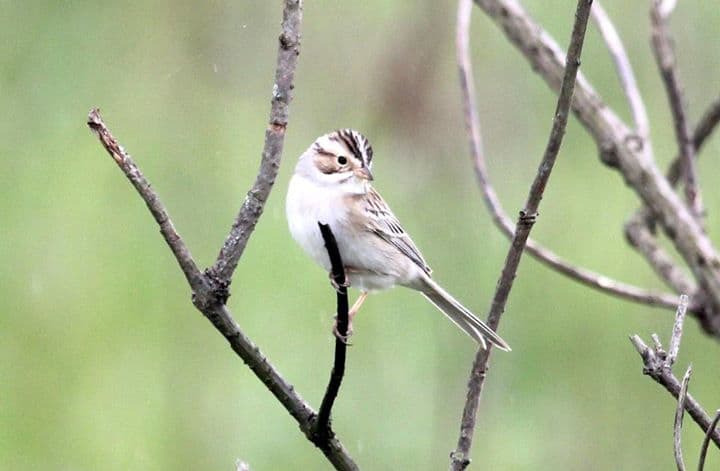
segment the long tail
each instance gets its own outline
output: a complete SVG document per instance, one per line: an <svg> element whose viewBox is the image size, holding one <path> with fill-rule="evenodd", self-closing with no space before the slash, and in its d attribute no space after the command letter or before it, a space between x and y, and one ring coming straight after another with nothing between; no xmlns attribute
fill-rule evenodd
<svg viewBox="0 0 720 471"><path fill-rule="evenodd" d="M511 351L510 347L500 336L454 298L429 277L424 277L421 291L425 297L454 323L467 334L474 339L485 349L487 349L486 340L493 344L498 348L505 351Z"/></svg>

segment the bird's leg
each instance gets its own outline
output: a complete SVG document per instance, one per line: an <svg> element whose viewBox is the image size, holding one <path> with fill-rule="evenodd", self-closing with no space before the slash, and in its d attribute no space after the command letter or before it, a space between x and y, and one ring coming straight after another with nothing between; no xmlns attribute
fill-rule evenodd
<svg viewBox="0 0 720 471"><path fill-rule="evenodd" d="M352 322L354 317L357 313L364 302L368 295L368 291L363 291L348 312L348 321L347 334L343 336L338 330L337 325L337 315L333 327L333 334L344 343L348 344L348 339L353 333Z"/></svg>
<svg viewBox="0 0 720 471"><path fill-rule="evenodd" d="M350 309L348 313L349 323L349 327L352 323L353 319L366 299L368 295L368 291L363 291Z"/></svg>

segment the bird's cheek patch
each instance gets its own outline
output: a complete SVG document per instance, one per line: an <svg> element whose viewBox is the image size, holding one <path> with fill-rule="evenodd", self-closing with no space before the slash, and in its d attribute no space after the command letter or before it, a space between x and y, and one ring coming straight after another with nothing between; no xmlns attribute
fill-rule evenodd
<svg viewBox="0 0 720 471"><path fill-rule="evenodd" d="M319 171L325 174L330 174L338 172L339 168L334 158L327 155L319 154L314 157L314 162Z"/></svg>

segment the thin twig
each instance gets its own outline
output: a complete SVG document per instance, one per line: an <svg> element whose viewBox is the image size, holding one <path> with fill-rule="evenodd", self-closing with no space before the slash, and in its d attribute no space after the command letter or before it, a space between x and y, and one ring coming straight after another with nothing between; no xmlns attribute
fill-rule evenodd
<svg viewBox="0 0 720 471"><path fill-rule="evenodd" d="M321 447L328 439L331 433L330 422L331 411L341 385L344 374L347 344L343 339L347 337L349 321L348 316L348 299L344 267L335 237L328 224L318 223L331 264L331 273L337 288L336 294L337 300L337 332L340 335L336 336L334 362L329 382L319 410L314 429L318 440L316 444Z"/></svg>
<svg viewBox="0 0 720 471"><path fill-rule="evenodd" d="M680 298L677 309L668 350L666 362L671 369L677 358L678 354L683 331L683 324L689 301L687 295L683 294Z"/></svg>
<svg viewBox="0 0 720 471"><path fill-rule="evenodd" d="M457 48L458 63L465 121L475 173L486 205L496 226L508 239L512 239L515 229L514 224L503 208L488 175L485 156L482 146L479 118L477 112L475 90L473 81L472 64L470 59L468 34L469 22L458 29ZM562 274L591 288L611 295L643 304L671 309L676 308L676 295L668 293L658 293L618 281L606 276L572 264L530 237L526 245L527 252L537 260Z"/></svg>
<svg viewBox="0 0 720 471"><path fill-rule="evenodd" d="M636 131L643 140L643 146L649 145L649 121L646 108L642 99L626 50L612 21L598 0L595 0L592 10L592 17L609 52L614 63L621 86L629 105Z"/></svg>
<svg viewBox="0 0 720 471"><path fill-rule="evenodd" d="M710 440L711 433L714 432L717 425L720 420L720 409L718 409L715 414L714 418L709 427L707 432L704 437L701 448L698 467L698 471L703 471L704 469L707 452Z"/></svg>
<svg viewBox="0 0 720 471"><path fill-rule="evenodd" d="M300 29L302 18L302 0L284 0L285 7L283 12L282 31L280 35L275 78L272 93L270 118L265 134L265 138L260 167L255 182L248 192L214 265L208 270L208 274L222 286L227 286L259 218L275 181L279 169L289 114L289 105L292 99L293 82L297 60L300 50Z"/></svg>
<svg viewBox="0 0 720 471"><path fill-rule="evenodd" d="M95 108L90 110L87 121L87 125L98 138L103 146L143 199L151 213L160 227L160 232L173 253L188 282L192 286L200 284L203 277L183 240L176 230L163 204L158 196L130 156L114 137L109 130L102 119L99 109Z"/></svg>
<svg viewBox="0 0 720 471"><path fill-rule="evenodd" d="M144 200L160 227L162 233L184 272L188 270L187 279L193 293L193 303L228 341L231 347L242 359L299 424L304 433L312 440L316 413L288 382L281 375L253 342L244 334L226 306L214 296L214 284L196 268L196 264L183 241L174 229L172 222L160 199L140 170L107 128L97 110L92 110L88 124L92 130L100 136L101 141L118 165L135 187L140 197ZM353 470L358 468L340 441L329 433L330 439L328 444L322 451L337 469Z"/></svg>
<svg viewBox="0 0 720 471"><path fill-rule="evenodd" d="M310 440L314 441L314 426L317 414L287 381L280 374L259 349L243 332L224 303L224 298L217 295L218 282L228 279L238 262L243 249L258 218L277 171L285 127L287 123L287 108L290 98L289 92L292 88L292 79L299 50L299 32L302 15L302 0L285 0L276 74L276 90L273 94L271 124L266 136L266 149L256 183L249 195L231 234L237 234L240 241L227 241L221 252L219 268L207 274L200 272L188 249L176 231L164 206L142 173L105 125L97 110L92 110L88 120L89 126L136 189L159 225L162 234L184 272L193 293L193 303L228 341L231 347L298 423L301 429ZM338 470L357 470L358 468L340 441L328 430L326 442L321 449L331 464ZM250 217L242 216L249 211Z"/></svg>
<svg viewBox="0 0 720 471"><path fill-rule="evenodd" d="M679 75L677 70L673 42L667 23L667 18L672 8L661 11L664 7L662 0L653 0L650 14L652 25L652 42L654 55L665 87L672 113L676 138L684 164L685 190L686 197L690 210L698 221L702 220L703 212L703 207L698 185L696 165L695 150L692 140Z"/></svg>
<svg viewBox="0 0 720 471"><path fill-rule="evenodd" d="M646 215L644 211L638 211L624 224L624 232L627 242L641 254L658 276L677 292L694 293L698 290L696 283L690 278L686 274L675 261L658 243L657 237L652 232L648 226ZM693 299L693 307L699 307L696 303Z"/></svg>
<svg viewBox="0 0 720 471"><path fill-rule="evenodd" d="M604 163L619 171L627 184L650 210L664 232L682 257L707 296L707 308L711 318L703 325L712 335L720 336L720 257L713 243L697 222L685 204L673 190L654 162L637 144L637 136L602 99L583 76L579 73L572 105L575 115L596 143L599 150L599 156ZM553 91L557 92L560 87L565 55L552 36L531 17L518 1L512 0L473 0L477 5L491 18L515 47L520 51L531 66L546 82Z"/></svg>
<svg viewBox="0 0 720 471"><path fill-rule="evenodd" d="M651 348L637 335L632 335L630 340L642 358L644 366L643 373L649 376L655 381L662 386L677 400L679 396L681 385L680 381L675 377L665 360L666 356L664 353ZM711 423L711 419L700 404L695 400L691 394L687 394L684 404L685 411L689 414L702 430L707 433L710 428ZM712 441L720 448L720 432L715 430L710 432Z"/></svg>
<svg viewBox="0 0 720 471"><path fill-rule="evenodd" d="M505 307L525 245L536 218L539 205L561 145L567 122L585 34L592 2L587 0L579 0L566 60L566 66L549 139L536 176L531 186L525 206L520 215L512 242L505 261L488 316L488 325L496 331ZM470 375L467 398L463 413L457 447L451 455L451 469L462 470L469 464L469 455L479 400L483 386L491 349L479 349ZM460 0L458 8L458 30L467 30L472 6L469 0ZM462 33L458 33L460 42Z"/></svg>
<svg viewBox="0 0 720 471"><path fill-rule="evenodd" d="M685 402L687 394L689 382L692 371L692 366L690 365L687 369L682 381L678 399L678 404L676 410L673 431L674 456L677 464L678 471L685 471L685 467L682 455L681 438L682 426L685 407Z"/></svg>
<svg viewBox="0 0 720 471"><path fill-rule="evenodd" d="M693 133L692 140L696 153L696 157L706 141L720 122L720 95L709 105L697 124ZM668 171L667 178L671 185L674 186L678 183L682 174L683 162L682 155L678 155L673 161Z"/></svg>

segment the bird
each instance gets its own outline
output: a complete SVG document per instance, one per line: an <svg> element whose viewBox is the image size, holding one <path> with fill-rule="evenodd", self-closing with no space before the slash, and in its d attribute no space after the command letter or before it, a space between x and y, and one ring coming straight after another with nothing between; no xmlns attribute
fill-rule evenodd
<svg viewBox="0 0 720 471"><path fill-rule="evenodd" d="M318 223L327 224L335 237L349 286L359 289L360 295L349 311L350 325L369 293L390 288L398 285L418 291L485 350L488 342L505 351L511 351L508 343L439 285L431 276L432 271L417 247L382 197L372 186L374 179L372 171L373 150L367 138L354 129L339 129L317 138L299 158L289 184L286 199L286 215L291 235L304 251L326 271L331 272L331 264Z"/></svg>

